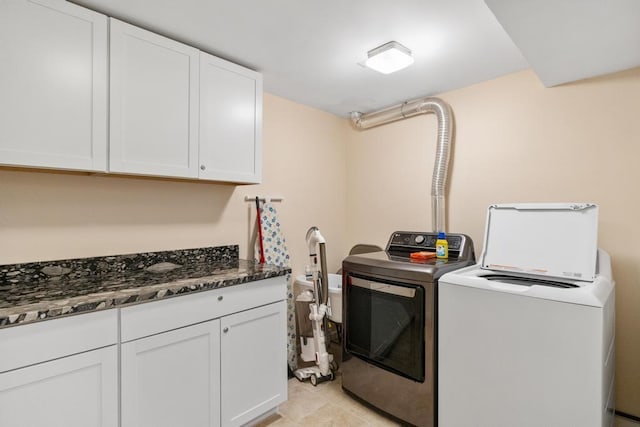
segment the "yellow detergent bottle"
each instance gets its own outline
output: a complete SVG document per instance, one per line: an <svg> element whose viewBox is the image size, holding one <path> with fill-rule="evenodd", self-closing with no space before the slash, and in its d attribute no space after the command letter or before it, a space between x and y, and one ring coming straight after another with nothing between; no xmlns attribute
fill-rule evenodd
<svg viewBox="0 0 640 427"><path fill-rule="evenodd" d="M448 258L448 243L444 232L439 232L437 241L436 242L436 254L437 258L444 259Z"/></svg>

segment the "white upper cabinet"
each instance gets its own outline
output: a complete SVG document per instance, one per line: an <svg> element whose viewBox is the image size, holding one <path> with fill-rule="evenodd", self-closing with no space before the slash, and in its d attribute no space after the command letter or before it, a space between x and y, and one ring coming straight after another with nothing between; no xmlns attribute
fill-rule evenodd
<svg viewBox="0 0 640 427"><path fill-rule="evenodd" d="M176 177L198 178L198 109L199 85L198 76L199 50L156 34L111 18L110 23L110 83L110 129L109 172Z"/></svg>
<svg viewBox="0 0 640 427"><path fill-rule="evenodd" d="M61 0L1 0L0 5L0 164L77 170L106 171L107 142L107 18L103 15Z"/></svg>
<svg viewBox="0 0 640 427"><path fill-rule="evenodd" d="M262 165L262 78L260 74L203 52L195 48L62 0L0 0L0 165L91 171L248 183L261 183Z"/></svg>
<svg viewBox="0 0 640 427"><path fill-rule="evenodd" d="M205 53L200 52L200 135L199 154L200 166L199 177L203 179L247 183L260 183L262 164L262 76L258 73Z"/></svg>

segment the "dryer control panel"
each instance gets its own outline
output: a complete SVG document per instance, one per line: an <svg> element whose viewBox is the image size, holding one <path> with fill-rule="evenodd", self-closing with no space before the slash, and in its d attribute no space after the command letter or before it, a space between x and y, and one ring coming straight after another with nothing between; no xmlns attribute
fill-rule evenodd
<svg viewBox="0 0 640 427"><path fill-rule="evenodd" d="M391 236L385 251L392 253L408 253L420 251L435 251L438 233L430 232L417 232L395 231ZM473 252L473 245L470 238L463 234L450 233L445 236L449 246L449 250L452 255L458 256L462 253L470 251Z"/></svg>

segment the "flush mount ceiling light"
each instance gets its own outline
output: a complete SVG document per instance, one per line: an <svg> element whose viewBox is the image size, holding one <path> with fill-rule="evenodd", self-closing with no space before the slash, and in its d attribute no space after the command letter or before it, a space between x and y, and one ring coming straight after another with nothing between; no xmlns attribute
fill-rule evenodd
<svg viewBox="0 0 640 427"><path fill-rule="evenodd" d="M411 51L407 48L399 43L392 41L368 51L368 58L365 62L365 65L370 68L384 74L389 74L404 68L410 65L414 62Z"/></svg>

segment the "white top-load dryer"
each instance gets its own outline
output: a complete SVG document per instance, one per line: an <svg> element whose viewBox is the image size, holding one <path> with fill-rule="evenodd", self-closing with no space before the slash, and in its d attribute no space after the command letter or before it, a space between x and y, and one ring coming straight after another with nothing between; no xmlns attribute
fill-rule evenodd
<svg viewBox="0 0 640 427"><path fill-rule="evenodd" d="M597 205L574 203L570 204L523 204L490 206L488 213L483 253L477 265L443 275L438 283L438 425L442 427L565 427L614 426L614 330L615 320L614 289L609 254L597 248Z"/></svg>

